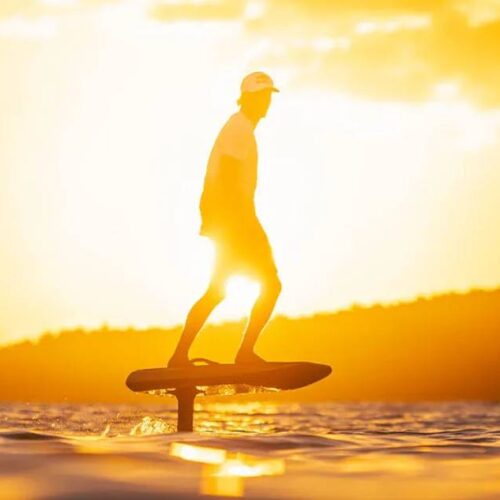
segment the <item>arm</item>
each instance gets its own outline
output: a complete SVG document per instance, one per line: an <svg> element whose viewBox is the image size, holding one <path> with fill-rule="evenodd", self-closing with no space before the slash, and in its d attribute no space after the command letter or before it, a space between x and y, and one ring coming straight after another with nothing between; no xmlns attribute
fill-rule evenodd
<svg viewBox="0 0 500 500"><path fill-rule="evenodd" d="M231 209L236 210L252 202L248 187L246 180L243 162L235 157L227 155L222 155L220 159L219 170L220 189L219 194L221 204Z"/></svg>

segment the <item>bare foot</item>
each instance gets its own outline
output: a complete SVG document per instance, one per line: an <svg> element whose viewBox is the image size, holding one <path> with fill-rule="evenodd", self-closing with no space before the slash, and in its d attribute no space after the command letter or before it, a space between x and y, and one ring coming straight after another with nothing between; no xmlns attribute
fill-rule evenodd
<svg viewBox="0 0 500 500"><path fill-rule="evenodd" d="M256 354L252 351L247 351L249 352L239 352L236 357L235 360L235 364L252 364L267 363L267 361Z"/></svg>
<svg viewBox="0 0 500 500"><path fill-rule="evenodd" d="M183 356L174 354L168 362L167 365L168 368L176 368L180 367L191 366L189 359L187 356Z"/></svg>

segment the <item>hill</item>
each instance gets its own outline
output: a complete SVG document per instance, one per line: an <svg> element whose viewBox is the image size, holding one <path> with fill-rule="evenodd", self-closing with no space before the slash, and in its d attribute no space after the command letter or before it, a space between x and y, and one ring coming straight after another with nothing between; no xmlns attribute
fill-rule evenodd
<svg viewBox="0 0 500 500"><path fill-rule="evenodd" d="M335 400L362 400L405 401L467 399L500 400L500 290L472 291L466 294L448 294L388 306L356 307L338 312L295 318L276 316L268 325L258 343L258 352L268 359L281 360L308 360L332 364L335 373L324 381L299 391L277 395L279 399L306 401ZM0 400L8 401L165 403L163 399L131 393L123 384L127 374L134 369L164 365L174 348L181 330L181 326L173 328L150 328L145 330L104 328L92 331L77 329L54 334L46 333L34 342L28 341L0 348ZM204 356L221 361L231 362L246 322L242 321L205 326L193 347L192 356Z"/></svg>

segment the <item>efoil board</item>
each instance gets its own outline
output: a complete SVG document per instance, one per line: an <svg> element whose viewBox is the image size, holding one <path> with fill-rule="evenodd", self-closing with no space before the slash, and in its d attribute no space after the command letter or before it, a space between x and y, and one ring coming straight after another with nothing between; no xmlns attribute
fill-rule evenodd
<svg viewBox="0 0 500 500"><path fill-rule="evenodd" d="M324 378L330 374L332 370L330 366L322 364L307 362L269 362L258 364L212 364L200 366L191 366L171 368L151 368L134 371L127 377L126 384L130 390L137 392L147 392L155 394L168 394L178 390L190 388L196 389L199 393L209 395L288 390L296 389L307 386Z"/></svg>

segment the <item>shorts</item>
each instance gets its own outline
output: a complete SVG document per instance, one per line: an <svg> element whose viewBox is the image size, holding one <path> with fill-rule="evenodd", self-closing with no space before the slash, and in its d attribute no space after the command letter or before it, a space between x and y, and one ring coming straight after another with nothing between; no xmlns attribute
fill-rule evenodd
<svg viewBox="0 0 500 500"><path fill-rule="evenodd" d="M228 231L213 239L216 251L212 280L223 281L232 274L243 274L262 282L275 278L278 273L270 243L266 234L259 221L257 217L249 223L244 224L237 230Z"/></svg>

